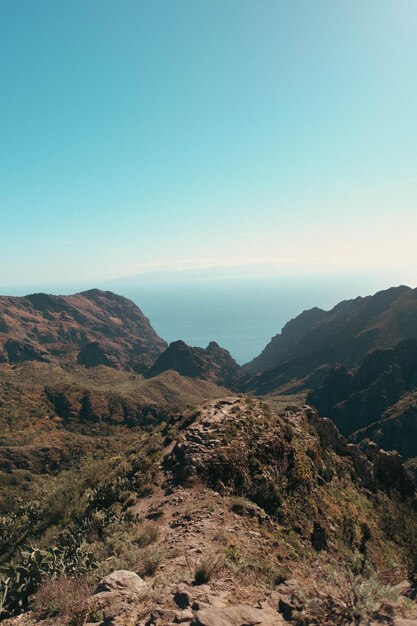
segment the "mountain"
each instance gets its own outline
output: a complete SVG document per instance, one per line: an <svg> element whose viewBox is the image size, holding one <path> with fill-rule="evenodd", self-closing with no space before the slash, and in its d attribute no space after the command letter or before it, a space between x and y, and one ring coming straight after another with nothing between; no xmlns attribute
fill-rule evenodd
<svg viewBox="0 0 417 626"><path fill-rule="evenodd" d="M308 401L317 408L321 415L331 416L343 434L352 435L354 440L372 439L385 449L398 451L407 458L417 456L417 340L408 340L400 343L393 348L375 351L365 357L358 368L350 370L345 366L340 366L331 371L322 386L309 394Z"/></svg>
<svg viewBox="0 0 417 626"><path fill-rule="evenodd" d="M150 378L169 370L174 370L184 376L208 380L227 387L233 390L238 390L248 376L231 356L229 352L221 347L215 342L210 342L207 348L191 347L182 341L177 341L170 344L164 352L160 354L153 366L145 372L145 377Z"/></svg>
<svg viewBox="0 0 417 626"><path fill-rule="evenodd" d="M0 362L13 364L32 361L73 364L77 363L89 367L103 365L138 372L142 372L151 365L167 345L154 331L148 320L134 303L127 299L111 292L93 289L78 294L66 296L57 296L41 293L28 295L24 297L0 297Z"/></svg>
<svg viewBox="0 0 417 626"><path fill-rule="evenodd" d="M94 290L61 298L39 294L19 298L1 298L0 334L3 358L0 367L0 620L4 626L168 626L250 626L388 624L395 626L417 623L417 487L399 452L379 447L391 438L406 455L413 452L414 422L413 404L417 398L417 338L366 355L357 369L335 368L311 398L327 415L322 418L314 407L295 401L302 393L284 397L276 393L261 399L230 392L248 387L248 374L214 341L203 350L178 341L166 348L134 303L111 293ZM285 351L291 351L300 333L306 337L325 322L326 313L315 308L287 325ZM347 440L339 431L334 420L346 431L347 425L356 429ZM290 378L301 356L288 368Z"/></svg>
<svg viewBox="0 0 417 626"><path fill-rule="evenodd" d="M273 338L260 355L243 367L253 377L246 386L247 390L262 394L278 389L286 392L301 389L310 389L320 386L331 368L340 363L352 368L358 365L366 354L374 350L392 347L404 339L417 339L417 289L401 286L379 292L372 296L362 297L342 302L329 311L314 309L305 312L284 326L281 332Z"/></svg>
<svg viewBox="0 0 417 626"><path fill-rule="evenodd" d="M350 436L351 440L358 443L362 441L373 441L386 450L395 450L399 452L404 459L412 459L415 467L417 459L417 388L412 392L404 394L396 403L388 407L382 414L381 418L371 423L362 429L355 432ZM417 478L417 472L414 468L414 473Z"/></svg>
<svg viewBox="0 0 417 626"><path fill-rule="evenodd" d="M404 577L416 548L415 487L398 454L386 452L373 445L361 449L345 440L331 421L320 417L311 407L291 406L277 416L264 402L230 395L168 416L150 430L131 430L125 438L115 426L105 445L80 458L74 455L73 463L57 476L55 467L41 468L42 476L18 468L0 476L8 488L9 501L0 501L2 575L0 579L0 614L6 626L79 626L90 623L99 626L252 626L382 624L413 624L417 609L412 588Z"/></svg>

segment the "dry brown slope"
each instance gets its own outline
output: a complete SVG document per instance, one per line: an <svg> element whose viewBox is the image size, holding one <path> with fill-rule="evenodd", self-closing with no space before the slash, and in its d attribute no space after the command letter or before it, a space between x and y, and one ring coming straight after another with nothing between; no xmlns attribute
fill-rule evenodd
<svg viewBox="0 0 417 626"><path fill-rule="evenodd" d="M132 301L111 292L94 289L77 294L66 296L57 296L42 293L19 297L0 296L0 361L11 363L20 363L26 361L81 364L91 366L100 364L140 372L152 365L159 353L165 349L167 343L158 336L143 313Z"/></svg>
<svg viewBox="0 0 417 626"><path fill-rule="evenodd" d="M403 602L406 585L396 586L406 574L410 548L392 524L398 503L387 494L393 490L390 472L380 472L383 468L397 469L398 487L405 486L403 498L413 497L409 480L398 457L371 449L368 456L354 446L349 446L329 420L322 420L309 408L291 407L277 417L265 404L238 397L227 397L173 419L165 425L159 435L165 446L148 466L154 489L142 491L134 503L129 493L130 512L138 517L129 520L118 519L102 532L102 546L94 535L90 546L101 557L100 576L115 570L131 570L145 578L138 594L130 594L121 583L118 588L93 595L85 600L87 622L102 626L170 626L181 623L187 626L278 626L286 621L295 624L320 624L324 626L377 623L400 626L403 613L416 616L415 604ZM42 622L42 615L36 610L17 624L33 624ZM53 617L43 621L45 626L57 623ZM112 505L120 511L120 501ZM122 582L124 574L114 574Z"/></svg>

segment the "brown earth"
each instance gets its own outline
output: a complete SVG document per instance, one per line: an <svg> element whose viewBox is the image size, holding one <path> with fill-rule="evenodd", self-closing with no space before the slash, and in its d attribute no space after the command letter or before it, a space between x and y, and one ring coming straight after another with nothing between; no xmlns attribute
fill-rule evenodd
<svg viewBox="0 0 417 626"><path fill-rule="evenodd" d="M57 296L40 293L21 297L0 296L0 361L12 364L30 361L73 364L78 363L87 367L102 365L139 372L151 366L158 356L166 348L166 342L159 337L150 325L149 321L135 304L127 299L111 292L94 289L77 294L66 296Z"/></svg>
<svg viewBox="0 0 417 626"><path fill-rule="evenodd" d="M166 442L153 473L154 490L129 503L129 513L135 521L129 525L130 550L118 564L108 583L102 583L86 602L90 616L85 623L107 626L170 626L181 623L187 626L279 626L285 623L336 626L340 624L410 626L417 623L416 610L408 583L403 583L407 567L408 547L388 531L380 513L391 509L392 474L395 470L404 499L414 498L414 488L400 461L374 448L366 454L344 440L330 420L322 420L312 408L291 406L277 417L265 404L240 397L228 397L169 420L162 430ZM35 606L33 612L4 624L58 624L55 618L40 619ZM132 555L145 528L152 542L139 552L136 565ZM351 573L357 559L361 563L362 575ZM361 605L361 592L371 601Z"/></svg>

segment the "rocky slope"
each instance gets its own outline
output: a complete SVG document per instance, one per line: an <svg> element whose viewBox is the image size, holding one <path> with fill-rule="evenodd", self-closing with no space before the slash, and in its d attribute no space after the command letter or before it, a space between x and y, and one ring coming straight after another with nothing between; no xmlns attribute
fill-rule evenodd
<svg viewBox="0 0 417 626"><path fill-rule="evenodd" d="M8 625L59 624L109 626L278 626L286 623L330 626L373 623L400 626L416 624L417 613L409 583L404 582L413 546L415 488L398 455L370 446L363 450L345 441L330 420L320 418L312 408L292 406L277 416L263 403L240 397L228 397L169 418L149 435L125 450L122 464L114 461L88 497L78 501L75 517L67 517L67 530L82 535L83 550L96 565L96 569L81 571L74 587L70 574L44 579L27 604L28 612L4 623Z"/></svg>
<svg viewBox="0 0 417 626"><path fill-rule="evenodd" d="M396 449L407 458L417 456L417 412L417 340L403 341L394 348L376 351L366 357L357 369L351 370L344 366L337 367L327 377L322 387L310 393L308 399L323 415L330 415L344 435L353 435L355 440L370 438L386 449Z"/></svg>
<svg viewBox="0 0 417 626"><path fill-rule="evenodd" d="M24 470L36 474L56 473L75 464L81 456L113 448L120 448L119 439L129 438L138 429L151 429L166 419L170 412L183 410L187 407L218 396L227 391L209 382L185 378L174 372L167 372L148 381L138 375L101 366L88 370L81 366L64 369L56 364L28 362L14 366L0 365L0 501L1 497L1 472L11 473L16 470Z"/></svg>
<svg viewBox="0 0 417 626"><path fill-rule="evenodd" d="M246 379L247 375L231 356L229 352L221 347L215 342L211 342L205 349L197 347L191 347L182 341L177 341L170 344L168 348L160 355L152 367L145 373L145 377L150 378L169 370L178 371L181 375L205 380L209 380L237 391Z"/></svg>
<svg viewBox="0 0 417 626"><path fill-rule="evenodd" d="M244 367L253 377L245 388L261 395L277 389L284 391L314 388L322 384L329 370L338 363L342 363L349 367L356 367L369 352L394 346L402 340L417 338L417 290L403 286L382 291L372 296L342 302L329 311L314 309L305 312L287 324L280 333L273 338L260 355Z"/></svg>
<svg viewBox="0 0 417 626"><path fill-rule="evenodd" d="M148 320L133 302L111 292L95 289L70 296L57 296L39 293L21 297L0 297L0 362L13 364L31 361L73 364L77 363L88 367L102 365L140 372L151 366L158 356L166 348L166 343L155 333Z"/></svg>

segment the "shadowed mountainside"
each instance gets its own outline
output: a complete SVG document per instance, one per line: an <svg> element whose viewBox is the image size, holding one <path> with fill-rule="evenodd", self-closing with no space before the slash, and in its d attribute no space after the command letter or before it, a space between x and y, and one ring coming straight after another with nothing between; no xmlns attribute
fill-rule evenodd
<svg viewBox="0 0 417 626"><path fill-rule="evenodd" d="M210 342L206 349L198 347L191 347L182 341L177 341L170 344L166 351L161 354L153 365L144 375L147 379L169 370L174 370L185 376L213 381L217 384L223 385L233 390L237 390L241 387L247 376L242 368L237 364L228 351L222 348L215 342Z"/></svg>
<svg viewBox="0 0 417 626"><path fill-rule="evenodd" d="M307 311L288 323L279 334L274 337L259 356L244 366L245 370L252 375L252 379L246 384L245 389L262 395L278 389L284 392L315 388L321 385L330 369L341 362L348 367L356 367L368 353L377 349L390 348L405 339L417 339L417 289L401 286L379 292L372 296L358 298L342 302L327 312L317 309Z"/></svg>
<svg viewBox="0 0 417 626"><path fill-rule="evenodd" d="M395 347L385 350L378 350L366 356L359 367L353 371L344 366L339 366L330 372L322 386L309 394L308 401L318 409L321 415L331 416L343 434L353 436L354 440L371 439L387 450L396 449L407 458L417 456L417 340L403 341Z"/></svg>
<svg viewBox="0 0 417 626"><path fill-rule="evenodd" d="M40 293L21 297L0 296L0 361L11 364L32 361L73 364L77 363L89 367L100 365L141 372L152 364L166 346L166 342L159 337L139 308L130 300L107 291L93 289L88 291L68 296L57 296Z"/></svg>

